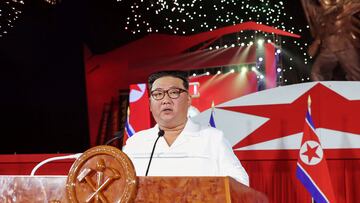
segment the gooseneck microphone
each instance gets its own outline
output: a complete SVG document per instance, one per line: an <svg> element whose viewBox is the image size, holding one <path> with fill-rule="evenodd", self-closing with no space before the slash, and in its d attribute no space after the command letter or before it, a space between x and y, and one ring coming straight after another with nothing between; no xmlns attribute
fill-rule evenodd
<svg viewBox="0 0 360 203"><path fill-rule="evenodd" d="M119 131L115 133L113 138L107 141L104 145L109 145L116 141L117 140L118 140L118 144L117 142L116 147L120 149L121 151L122 149L123 141L123 137L124 135L122 130L120 131Z"/></svg>
<svg viewBox="0 0 360 203"><path fill-rule="evenodd" d="M157 142L160 137L164 136L165 132L163 131L165 130L159 129L158 136L153 146L153 147L149 161L146 172L145 176L149 175L148 174L149 169L152 159L153 155Z"/></svg>
<svg viewBox="0 0 360 203"><path fill-rule="evenodd" d="M123 134L121 130L120 132L115 134L115 137L114 137L106 142L104 145L108 145L117 140L119 140L121 143L123 139Z"/></svg>

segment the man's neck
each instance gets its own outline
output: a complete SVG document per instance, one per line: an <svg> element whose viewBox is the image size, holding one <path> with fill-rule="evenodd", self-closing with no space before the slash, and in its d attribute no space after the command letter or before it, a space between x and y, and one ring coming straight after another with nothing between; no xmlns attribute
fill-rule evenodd
<svg viewBox="0 0 360 203"><path fill-rule="evenodd" d="M164 137L168 145L170 146L172 145L183 130L185 128L187 121L187 119L185 122L180 124L180 125L170 128L165 127L161 126L159 127L165 132Z"/></svg>

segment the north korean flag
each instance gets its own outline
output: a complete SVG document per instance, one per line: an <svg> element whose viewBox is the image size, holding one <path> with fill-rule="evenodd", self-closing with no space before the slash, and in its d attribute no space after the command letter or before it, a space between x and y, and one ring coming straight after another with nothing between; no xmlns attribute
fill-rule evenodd
<svg viewBox="0 0 360 203"><path fill-rule="evenodd" d="M308 109L306 115L304 128L302 140L297 164L296 175L297 177L306 188L313 198L317 203L328 202L335 202L335 198L331 182L328 168L324 152L322 148L318 137L316 133L313 121L311 115L311 110L310 106L311 100L309 96Z"/></svg>
<svg viewBox="0 0 360 203"><path fill-rule="evenodd" d="M146 84L142 83L143 84L134 84L130 85L129 104L129 108L127 114L127 119L125 125L125 133L123 141L124 145L125 144L128 137L130 137L135 133L145 129L150 128L151 124L151 116L149 108L149 100L147 88Z"/></svg>

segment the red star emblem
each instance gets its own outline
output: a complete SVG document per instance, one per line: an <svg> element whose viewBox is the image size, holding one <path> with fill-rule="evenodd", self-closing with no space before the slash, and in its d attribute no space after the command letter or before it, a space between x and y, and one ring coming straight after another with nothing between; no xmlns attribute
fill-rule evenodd
<svg viewBox="0 0 360 203"><path fill-rule="evenodd" d="M217 107L219 108L231 111L239 112L268 118L270 119L234 146L233 148L239 148L279 138L302 132L304 126L306 110L307 110L307 99L308 95L311 95L312 101L312 114L314 123L316 128L323 128L346 132L357 134L360 134L360 127L358 124L360 108L360 101L358 100L351 101L338 94L320 83L318 83L291 103L287 104L276 104L262 105L246 106L224 107Z"/></svg>
<svg viewBox="0 0 360 203"><path fill-rule="evenodd" d="M142 92L142 91L138 85L131 85L131 89L137 91Z"/></svg>
<svg viewBox="0 0 360 203"><path fill-rule="evenodd" d="M301 154L304 155L308 156L308 162L310 163L312 159L312 158L317 157L315 158L320 158L316 152L316 151L319 146L320 145L314 146L312 149L311 146L310 147L308 143L307 146L307 151L306 151L303 153Z"/></svg>

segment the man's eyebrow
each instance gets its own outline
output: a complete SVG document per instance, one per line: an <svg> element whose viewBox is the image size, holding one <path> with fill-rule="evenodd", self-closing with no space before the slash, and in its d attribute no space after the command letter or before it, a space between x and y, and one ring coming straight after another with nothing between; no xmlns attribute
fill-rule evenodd
<svg viewBox="0 0 360 203"><path fill-rule="evenodd" d="M181 89L183 88L175 86L171 86L167 89ZM163 88L159 88L161 87L154 89L151 91L158 90L166 90Z"/></svg>

